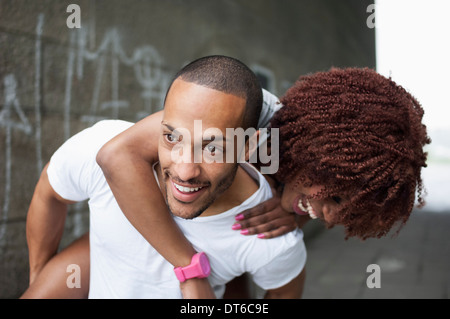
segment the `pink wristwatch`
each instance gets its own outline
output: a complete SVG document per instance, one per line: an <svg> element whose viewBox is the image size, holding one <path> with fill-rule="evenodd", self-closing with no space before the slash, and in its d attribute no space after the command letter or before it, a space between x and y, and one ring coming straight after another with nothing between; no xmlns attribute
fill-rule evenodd
<svg viewBox="0 0 450 319"><path fill-rule="evenodd" d="M191 264L187 266L183 267L179 267L173 268L177 278L180 282L184 282L188 279L195 278L205 278L209 276L211 269L207 255L203 252L201 252L196 254L192 257Z"/></svg>

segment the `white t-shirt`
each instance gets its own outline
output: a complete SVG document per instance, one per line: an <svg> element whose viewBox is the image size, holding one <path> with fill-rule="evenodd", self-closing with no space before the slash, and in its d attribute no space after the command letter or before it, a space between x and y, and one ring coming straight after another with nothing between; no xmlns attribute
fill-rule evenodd
<svg viewBox="0 0 450 319"><path fill-rule="evenodd" d="M50 183L56 192L65 199L75 201L89 199L90 217L90 249L91 265L89 298L181 298L179 283L174 274L172 265L161 256L130 223L120 209L95 158L99 149L109 140L134 124L118 120L102 121L72 137L58 149L52 157L47 171ZM241 205L218 215L187 220L175 217L176 222L197 251L204 251L209 257L213 273L208 278L218 298L223 296L226 283L245 272L251 273L255 283L265 290L281 287L297 276L303 268L306 260L306 253L301 230L297 230L280 237L264 240L259 239L255 236L245 236L231 229L236 214L271 197L270 188L265 178L249 164L241 165L259 184L259 189Z"/></svg>
<svg viewBox="0 0 450 319"><path fill-rule="evenodd" d="M273 94L264 89L263 90L263 103L258 123L258 129L267 128L270 126L270 122L273 116L282 106L282 105L278 98ZM258 142L258 146L261 147L268 139L270 135L270 130L268 130L266 134L260 134Z"/></svg>
<svg viewBox="0 0 450 319"><path fill-rule="evenodd" d="M275 113L276 112L282 107L282 105L278 98L275 95L264 89L263 90L263 103L258 123L258 128L267 128L269 125L270 121Z"/></svg>

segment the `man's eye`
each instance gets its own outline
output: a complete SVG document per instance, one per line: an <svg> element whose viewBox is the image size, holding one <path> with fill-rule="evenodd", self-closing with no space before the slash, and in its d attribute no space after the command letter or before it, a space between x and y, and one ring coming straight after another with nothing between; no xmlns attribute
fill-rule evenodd
<svg viewBox="0 0 450 319"><path fill-rule="evenodd" d="M208 145L206 148L209 153L215 153L216 149L216 147L214 146Z"/></svg>
<svg viewBox="0 0 450 319"><path fill-rule="evenodd" d="M342 200L340 197L336 196L332 196L332 198L331 196L332 200L338 204L340 204Z"/></svg>
<svg viewBox="0 0 450 319"><path fill-rule="evenodd" d="M164 134L165 137L167 141L171 143L175 143L178 142L178 138L175 135L171 134Z"/></svg>
<svg viewBox="0 0 450 319"><path fill-rule="evenodd" d="M213 145L209 145L205 148L209 153L214 154L220 152L221 152L221 148L218 147Z"/></svg>

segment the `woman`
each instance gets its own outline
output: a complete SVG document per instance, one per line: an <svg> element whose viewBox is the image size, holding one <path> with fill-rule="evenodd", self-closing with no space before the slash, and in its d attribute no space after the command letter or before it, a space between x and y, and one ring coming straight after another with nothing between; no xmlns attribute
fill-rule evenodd
<svg viewBox="0 0 450 319"><path fill-rule="evenodd" d="M245 235L256 235L263 239L281 235L301 225L310 218L321 218L329 228L339 224L345 227L347 237L356 236L363 239L384 236L397 224L401 227L407 220L413 208L417 191L419 207L423 205L422 193L421 168L426 166L426 155L423 151L423 146L430 142L422 122L423 110L418 102L404 89L370 69L332 69L327 72L321 72L300 78L281 100L283 106L275 115L271 122L272 128L279 128L280 144L279 152L280 156L280 169L274 176L277 182L279 193L267 202L236 216L236 224L229 226ZM140 233L174 266L184 266L189 264L195 251L179 230L168 212L163 198L154 196L158 189L150 165L157 161L157 139L160 114L155 114L138 123L105 145L96 157L123 212ZM63 287L49 286L45 280L56 266L68 262L82 265L83 271L88 272L89 257L87 235L49 262L49 266L30 272L30 287L23 297L71 297L73 292ZM184 297L212 297L211 291L206 279L192 279L180 284ZM78 293L77 297L87 295L86 284Z"/></svg>
<svg viewBox="0 0 450 319"><path fill-rule="evenodd" d="M345 227L347 237L356 236L365 239L369 237L381 237L387 234L396 223L405 224L413 208L417 188L419 206L423 206L421 168L426 166L426 155L423 151L423 146L430 142L422 122L423 110L420 105L411 95L391 81L368 69L356 69L334 70L303 78L290 89L282 100L285 107L276 114L271 126L280 128L280 168L276 177L286 183L282 198L282 206L288 210L291 203L313 208L317 215L330 226L339 224Z"/></svg>

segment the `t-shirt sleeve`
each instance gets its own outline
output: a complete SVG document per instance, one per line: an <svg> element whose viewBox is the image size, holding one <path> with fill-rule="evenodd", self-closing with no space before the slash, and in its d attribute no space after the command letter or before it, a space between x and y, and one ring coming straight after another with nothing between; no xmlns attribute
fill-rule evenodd
<svg viewBox="0 0 450 319"><path fill-rule="evenodd" d="M258 128L268 128L271 120L273 116L282 106L282 105L277 97L273 94L264 89L263 90L263 103L260 116L258 123Z"/></svg>
<svg viewBox="0 0 450 319"><path fill-rule="evenodd" d="M51 157L47 172L50 184L55 191L64 199L72 201L81 201L89 198L92 189L95 185L94 179L98 177L102 173L100 168L96 162L96 156L101 147L110 139L121 131L129 127L132 123L121 121L108 120L99 122L93 126L82 131L68 139Z"/></svg>
<svg viewBox="0 0 450 319"><path fill-rule="evenodd" d="M262 266L252 274L253 281L260 287L265 290L274 289L279 288L287 284L300 274L304 267L306 262L306 248L303 241L303 235L301 231L298 232L300 237L295 244L284 250L281 250L277 256L273 258L266 264Z"/></svg>
<svg viewBox="0 0 450 319"><path fill-rule="evenodd" d="M262 147L262 145L266 143L270 135L270 130L263 130L266 128L268 129L270 125L270 122L275 113L282 107L282 105L278 98L273 94L264 89L263 90L263 104L258 124L258 129L264 131L260 135L258 142L258 147Z"/></svg>

